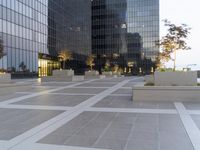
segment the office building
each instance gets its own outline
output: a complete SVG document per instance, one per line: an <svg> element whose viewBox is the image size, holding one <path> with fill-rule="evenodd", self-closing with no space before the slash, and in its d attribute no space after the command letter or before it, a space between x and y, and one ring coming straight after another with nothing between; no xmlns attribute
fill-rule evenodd
<svg viewBox="0 0 200 150"><path fill-rule="evenodd" d="M152 69L158 49L155 45L155 41L159 39L159 0L0 0L0 70L10 72L16 77L24 74L32 76L42 76L51 75L52 70L62 67L57 54L62 51L70 51L73 57L66 63L65 67L74 69L76 74L83 74L88 67L85 62L87 56L92 54L95 58L95 70L103 71L106 65L112 70L116 65L122 72L135 74L142 73L148 73Z"/></svg>

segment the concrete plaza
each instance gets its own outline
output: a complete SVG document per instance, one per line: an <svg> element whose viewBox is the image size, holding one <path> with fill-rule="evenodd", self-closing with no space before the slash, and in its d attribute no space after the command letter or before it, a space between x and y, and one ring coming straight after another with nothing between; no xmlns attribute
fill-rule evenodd
<svg viewBox="0 0 200 150"><path fill-rule="evenodd" d="M121 78L112 78L88 80L81 82L59 82L40 83L35 80L14 80L12 84L0 84L0 150L106 150L110 149L117 150L200 150L200 103L189 102L185 103L175 102L135 102L131 101L132 97L132 86L143 83L143 78L139 77L125 77Z"/></svg>

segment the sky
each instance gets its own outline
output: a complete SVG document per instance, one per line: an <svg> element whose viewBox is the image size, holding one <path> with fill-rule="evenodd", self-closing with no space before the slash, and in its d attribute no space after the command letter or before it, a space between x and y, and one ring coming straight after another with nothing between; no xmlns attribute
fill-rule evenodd
<svg viewBox="0 0 200 150"><path fill-rule="evenodd" d="M192 70L200 70L200 19L200 0L160 0L160 20L167 19L173 23L179 25L183 23L188 25L188 26L192 28L190 36L188 38L188 44L190 48L191 46L191 50L187 51L179 51L177 54L177 68L183 68L188 66L192 68ZM162 37L166 32L166 28L164 28L164 25L162 21L161 23L161 30L160 32ZM173 62L169 62L166 66L168 67L172 67Z"/></svg>

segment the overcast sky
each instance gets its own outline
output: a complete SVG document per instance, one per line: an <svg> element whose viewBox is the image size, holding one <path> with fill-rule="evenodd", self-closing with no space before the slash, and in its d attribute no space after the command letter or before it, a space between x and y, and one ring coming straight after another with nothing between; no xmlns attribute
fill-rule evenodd
<svg viewBox="0 0 200 150"><path fill-rule="evenodd" d="M172 23L179 24L184 23L191 27L192 28L190 37L188 39L188 43L189 45L192 49L189 51L183 51L178 53L177 56L177 66L178 68L183 67L181 68L185 67L190 64L196 64L195 68L193 65L192 69L199 69L200 71L200 0L160 0L160 19L167 19L171 21ZM163 35L165 30L163 28L163 22L161 22L161 36ZM167 67L168 66L172 67L172 63L168 63Z"/></svg>

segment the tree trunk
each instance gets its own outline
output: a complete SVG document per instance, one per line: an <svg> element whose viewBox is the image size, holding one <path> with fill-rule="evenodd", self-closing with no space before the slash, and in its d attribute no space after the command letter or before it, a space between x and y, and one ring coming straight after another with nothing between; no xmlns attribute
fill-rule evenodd
<svg viewBox="0 0 200 150"><path fill-rule="evenodd" d="M65 61L63 61L63 71L65 68Z"/></svg>
<svg viewBox="0 0 200 150"><path fill-rule="evenodd" d="M173 71L176 71L176 49L174 52L174 62Z"/></svg>

